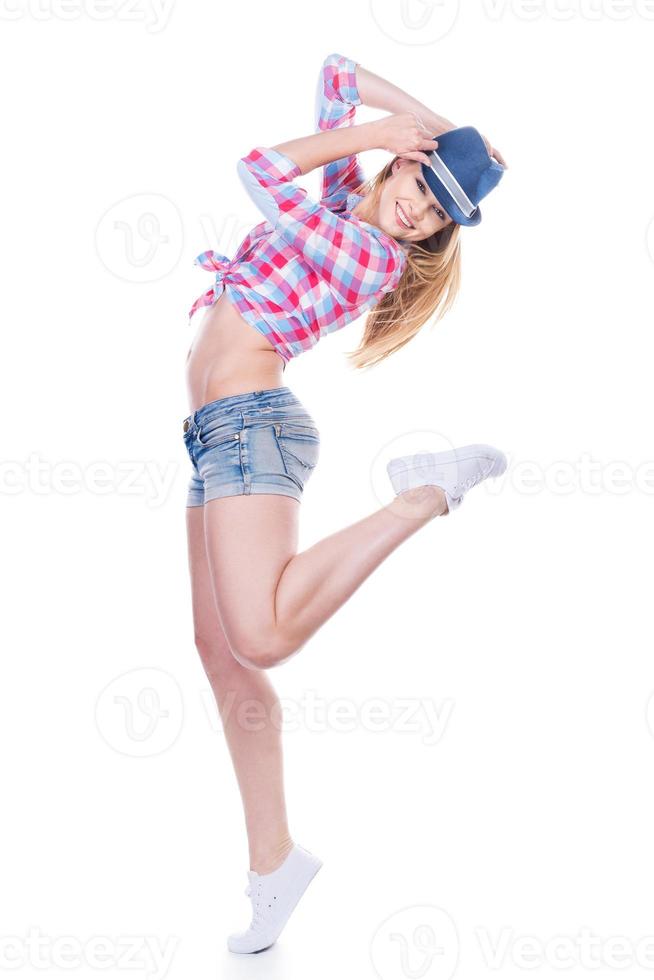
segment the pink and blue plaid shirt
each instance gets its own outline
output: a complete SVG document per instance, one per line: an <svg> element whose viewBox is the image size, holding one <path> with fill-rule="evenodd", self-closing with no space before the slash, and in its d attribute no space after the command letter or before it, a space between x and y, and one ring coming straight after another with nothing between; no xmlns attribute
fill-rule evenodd
<svg viewBox="0 0 654 980"><path fill-rule="evenodd" d="M214 285L196 300L189 313L189 320L199 307L213 305L224 289L242 316L268 339L285 363L317 343L321 336L341 328L378 303L383 294L397 287L406 263L406 251L398 240L350 213L362 197L353 190L366 179L355 154L326 164L322 171L322 191L319 203L310 199L306 191L292 182L302 171L288 156L271 148L257 146L238 161L237 170L247 190L266 219L251 230L239 246L232 259L211 250L199 254L194 263L216 273ZM324 60L318 80L315 102L315 122L317 132L353 124L356 106L362 103L356 85L355 61L333 52Z"/></svg>

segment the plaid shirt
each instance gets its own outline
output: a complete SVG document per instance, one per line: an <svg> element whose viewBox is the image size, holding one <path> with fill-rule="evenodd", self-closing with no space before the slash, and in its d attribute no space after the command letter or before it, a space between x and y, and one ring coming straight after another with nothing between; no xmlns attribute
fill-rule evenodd
<svg viewBox="0 0 654 980"><path fill-rule="evenodd" d="M211 306L224 290L244 318L267 338L285 363L317 343L321 336L341 328L378 303L383 294L397 287L406 262L406 250L396 239L350 213L362 197L353 191L365 178L355 154L326 164L322 171L322 194L317 204L293 180L301 175L301 170L288 156L271 148L257 146L237 162L237 170L246 189L266 219L251 230L239 246L232 259L211 250L199 254L194 263L216 273L214 285L196 300L189 313L189 320L200 306ZM317 132L354 124L355 106L362 103L356 85L355 62L334 52L324 60L318 79L315 102L315 123Z"/></svg>

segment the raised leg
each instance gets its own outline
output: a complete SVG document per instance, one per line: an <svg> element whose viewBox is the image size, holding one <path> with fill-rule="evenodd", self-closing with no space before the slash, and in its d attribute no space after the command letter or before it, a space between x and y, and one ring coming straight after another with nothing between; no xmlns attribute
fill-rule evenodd
<svg viewBox="0 0 654 980"><path fill-rule="evenodd" d="M279 866L289 852L294 842L289 833L283 783L283 764L279 701L266 672L249 670L234 659L224 634L215 599L205 547L204 507L187 507L186 512L188 550L195 642L216 700L242 798L249 845L250 869L265 875Z"/></svg>
<svg viewBox="0 0 654 980"><path fill-rule="evenodd" d="M223 632L236 661L248 668L269 668L292 657L330 616L345 603L377 566L403 542L436 516L447 512L445 494L438 486L423 486L399 494L387 505L297 554L299 502L290 497L272 494L239 495L208 501L204 506L207 555Z"/></svg>

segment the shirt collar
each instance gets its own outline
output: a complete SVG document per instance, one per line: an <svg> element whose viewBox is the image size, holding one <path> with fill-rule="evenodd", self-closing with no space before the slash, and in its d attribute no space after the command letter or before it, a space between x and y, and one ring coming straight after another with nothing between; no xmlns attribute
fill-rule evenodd
<svg viewBox="0 0 654 980"><path fill-rule="evenodd" d="M352 211L355 206L363 199L363 195L360 195L354 192L350 192L347 196L346 201L346 211Z"/></svg>

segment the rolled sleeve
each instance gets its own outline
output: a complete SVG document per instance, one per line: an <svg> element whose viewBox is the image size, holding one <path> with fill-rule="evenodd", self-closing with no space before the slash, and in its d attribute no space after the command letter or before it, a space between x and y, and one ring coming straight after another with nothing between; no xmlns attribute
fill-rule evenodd
<svg viewBox="0 0 654 980"><path fill-rule="evenodd" d="M301 175L301 169L290 157L272 148L259 146L254 148L237 162L237 172L248 193L266 219L275 225L278 219L281 205L292 203L294 196L300 201L306 192L292 184L293 180Z"/></svg>
<svg viewBox="0 0 654 980"><path fill-rule="evenodd" d="M337 53L331 53L323 61L317 83L315 105L315 130L325 130L344 124L351 124L354 117L354 108L362 103L357 84L356 73L357 61Z"/></svg>

